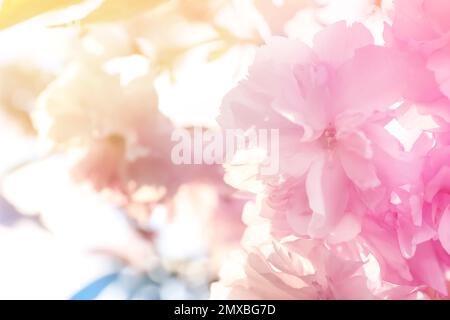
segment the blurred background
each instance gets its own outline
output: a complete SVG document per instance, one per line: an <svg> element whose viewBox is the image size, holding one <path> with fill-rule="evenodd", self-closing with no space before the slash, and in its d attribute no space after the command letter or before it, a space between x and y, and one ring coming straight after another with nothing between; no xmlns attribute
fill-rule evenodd
<svg viewBox="0 0 450 320"><path fill-rule="evenodd" d="M238 246L244 227L241 216L248 195L237 193L223 182L222 167L213 165L175 166L170 159L173 129L198 127L217 130L216 119L223 96L243 77L252 61L255 49L272 36L288 36L311 43L313 35L325 25L341 20L362 22L373 31L376 41L380 42L383 22L389 19L391 1L353 0L54 0L2 0L0 8L0 299L208 299L210 282L217 280L217 271L230 250Z"/></svg>

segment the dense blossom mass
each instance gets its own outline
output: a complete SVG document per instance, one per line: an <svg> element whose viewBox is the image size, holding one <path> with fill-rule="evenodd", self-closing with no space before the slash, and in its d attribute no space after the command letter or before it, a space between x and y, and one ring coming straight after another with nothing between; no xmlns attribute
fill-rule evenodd
<svg viewBox="0 0 450 320"><path fill-rule="evenodd" d="M64 286L71 278L78 285L69 292L76 298L118 298L181 299L448 299L450 291L450 0L69 0L0 0L0 149L0 243L9 243L0 247L0 297L10 297L17 286L18 297L38 290L31 298L45 298L43 284ZM33 265L38 260L44 266L25 281L18 265ZM103 259L96 268L75 259L81 251ZM61 263L71 264L70 276L57 283ZM50 248L43 259L41 242L48 241ZM89 275L74 277L85 265ZM64 259L51 250L64 250Z"/></svg>
<svg viewBox="0 0 450 320"><path fill-rule="evenodd" d="M450 198L448 194L449 164L448 128L450 45L450 6L447 1L431 0L397 0L392 11L392 24L386 23L384 29L385 45L374 45L370 31L360 24L340 22L328 26L316 34L310 47L298 40L274 37L259 50L246 78L225 97L218 120L223 128L275 128L280 130L280 167L277 174L268 176L256 170L251 179L264 185L258 195L248 227L260 223L268 224L271 241L247 246L242 260L235 262L236 268L224 267L220 282L214 285L213 296L236 298L342 299L361 298L434 298L447 296L448 271L450 260ZM406 128L420 128L414 140L406 144L391 129L399 124ZM227 170L235 179L232 184L239 189L239 177L230 173L235 170L231 164ZM420 127L429 118L435 125L430 128Z"/></svg>

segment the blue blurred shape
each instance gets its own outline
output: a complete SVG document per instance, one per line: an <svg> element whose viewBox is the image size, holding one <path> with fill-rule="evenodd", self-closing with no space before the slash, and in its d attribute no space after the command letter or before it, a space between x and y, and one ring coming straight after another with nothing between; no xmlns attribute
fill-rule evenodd
<svg viewBox="0 0 450 320"><path fill-rule="evenodd" d="M69 299L73 300L91 300L96 298L103 290L117 279L120 273L115 271L114 273L108 274L97 279L92 282L75 294Z"/></svg>

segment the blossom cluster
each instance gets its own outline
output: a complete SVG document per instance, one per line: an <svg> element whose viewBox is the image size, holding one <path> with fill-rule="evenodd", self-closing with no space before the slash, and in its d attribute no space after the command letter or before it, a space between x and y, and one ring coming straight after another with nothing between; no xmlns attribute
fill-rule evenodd
<svg viewBox="0 0 450 320"><path fill-rule="evenodd" d="M225 96L218 121L223 128L248 130L252 128L278 129L280 133L279 153L280 165L278 172L272 175L265 175L257 168L243 180L233 171L242 169L242 163L227 166L228 181L236 188L248 189L250 181L259 187L255 201L246 205L244 219L248 226L243 239L243 251L235 254L233 261L223 267L220 281L212 286L213 297L272 299L440 299L448 296L450 256L450 142L449 138L450 82L450 2L442 0L396 0L389 14L391 21L384 23L383 44L376 44L370 31L361 23L336 22L317 32L310 47L299 40L275 37L260 48L246 78Z"/></svg>
<svg viewBox="0 0 450 320"><path fill-rule="evenodd" d="M11 222L24 220L66 237L61 247L69 252L66 234L76 234L74 242L87 242L89 226L104 219L104 206L130 230L122 244L113 226L105 221L92 233L97 241L88 251L108 256L121 271L92 283L121 282L129 298L296 299L446 299L450 294L450 70L450 1L442 0L83 0L0 0L0 122L4 125L0 140L0 216L0 237L8 233ZM72 225L69 212L86 219ZM118 291L110 286L94 297ZM114 232L112 245L101 239ZM87 290L83 289L73 297L83 297ZM13 245L8 254L16 256Z"/></svg>

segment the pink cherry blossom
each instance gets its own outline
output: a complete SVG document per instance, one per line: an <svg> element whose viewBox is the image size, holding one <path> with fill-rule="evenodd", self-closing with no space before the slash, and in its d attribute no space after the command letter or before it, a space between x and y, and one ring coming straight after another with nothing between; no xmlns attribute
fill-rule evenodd
<svg viewBox="0 0 450 320"><path fill-rule="evenodd" d="M75 163L72 170L73 176L77 181L89 184L95 190L106 194L138 221L144 224L148 223L148 217L157 204L169 204L177 193L179 187L186 184L205 183L217 192L218 202L215 212L222 213L225 200L229 196L229 206L233 207L232 193L221 180L222 168L217 165L175 165L171 158L171 150L175 143L170 138L175 125L157 109L158 100L153 84L153 75L150 70L124 83L121 73L113 74L104 69L104 61L96 60L86 64L81 63L72 65L40 95L36 116L39 133L44 141L50 141L53 150L71 152L75 154ZM92 91L81 90L80 86L90 84Z"/></svg>
<svg viewBox="0 0 450 320"><path fill-rule="evenodd" d="M169 159L171 123L157 109L157 95L152 85L153 77L149 71L142 76L136 77L127 83L123 83L120 74L112 74L104 70L100 62L86 64L73 64L42 93L38 101L38 108L36 115L39 133L44 141L50 141L53 149L58 150L80 149L84 155L75 169L76 176L83 180L91 181L93 186L99 190L109 188L123 191L128 185L132 171L129 164L152 155L152 159ZM81 90L80 86L89 84L92 91ZM163 162L154 160L154 164Z"/></svg>
<svg viewBox="0 0 450 320"><path fill-rule="evenodd" d="M323 237L335 229L350 227L354 235L359 228L359 214L355 208L363 205L372 211L381 206L387 198L389 188L406 183L411 163L398 141L383 128L393 117L389 107L400 99L404 74L395 52L372 44L372 37L368 30L359 23L348 27L343 22L329 26L316 35L312 49L298 41L275 38L259 51L247 79L243 81L225 97L219 122L225 128L237 128L246 130L250 128L277 128L280 133L280 170L276 176L257 176L271 186L275 186L273 198L283 198L288 208L277 207L277 202L270 201L269 206L286 214L296 206L291 219L303 219L303 233L315 237Z"/></svg>
<svg viewBox="0 0 450 320"><path fill-rule="evenodd" d="M392 26L386 24L385 31L385 39L388 46L395 47L405 54L404 58L410 73L408 79L409 86L406 92L406 97L414 101L429 102L440 99L443 95L450 99L450 74L449 70L450 60L450 26L448 18L450 14L450 6L448 1L434 0L397 0L395 4Z"/></svg>
<svg viewBox="0 0 450 320"><path fill-rule="evenodd" d="M432 297L447 296L447 275L450 249L447 224L449 220L447 176L449 104L446 100L447 26L441 19L436 1L396 2L393 26L386 26L385 33L388 47L374 46L369 32L362 25L356 24L348 27L343 23L332 24L316 35L312 49L296 40L275 38L259 51L247 77L225 97L218 122L226 129L280 129L280 168L276 175L265 176L256 170L253 178L262 182L265 187L259 194L255 210L258 217L268 220L272 236L279 241L290 236L322 242L328 247L354 245L359 253L372 256L377 262L382 283L418 290L428 287ZM290 296L305 297L294 288L285 289L283 281L277 278L277 271L262 262L265 258L251 252L246 263L245 280L233 282L232 290L242 293L254 284L256 292L264 291L252 279L263 274ZM431 129L423 127L408 150L387 128L394 120L407 127L421 122L429 114L437 125ZM321 283L322 292L329 294L329 284ZM408 114L414 107L420 112L415 117ZM240 189L239 179L233 180L228 181ZM306 259L306 254L297 249L296 253ZM242 165L238 174L227 177L242 176ZM442 13L448 8L443 4ZM269 296L267 291L260 297ZM227 168L232 172L233 164Z"/></svg>
<svg viewBox="0 0 450 320"><path fill-rule="evenodd" d="M298 300L327 299L408 299L425 298L418 288L410 286L397 286L381 281L374 276L376 269L370 270L366 269L370 263L368 257L364 258L355 253L354 243L349 243L344 247L340 246L329 248L320 241L303 239L268 243L261 246L252 247L243 252L235 252L232 260L222 268L220 281L212 285L211 298L216 299L294 299ZM373 274L371 278L367 277L369 273Z"/></svg>
<svg viewBox="0 0 450 320"><path fill-rule="evenodd" d="M450 266L450 248L449 235L450 203L448 180L450 169L449 159L450 151L448 146L436 148L429 152L422 171L422 177L417 183L416 190L423 189L421 193L412 194L404 201L408 203L407 208L397 205L397 217L396 226L398 240L402 255L407 258L409 267L415 280L428 285L442 295L448 295L446 273Z"/></svg>
<svg viewBox="0 0 450 320"><path fill-rule="evenodd" d="M126 273L155 280L147 290L161 284L160 297L166 297L175 285L177 294L187 295L193 283L202 298L210 282L212 299L446 299L450 298L450 0L175 0L130 11L117 5L102 5L93 12L103 20L81 18L81 29L63 23L87 8L76 6L41 17L21 16L22 5L0 7L8 27L29 19L23 26L0 32L3 50L14 43L15 37L48 19L58 21L50 33L63 31L64 45L51 46L61 59L34 59L37 52L0 55L0 113L5 113L5 151L12 147L7 119L13 119L30 133L24 144L23 163L10 164L8 153L1 169L2 193L17 208L40 216L39 222L52 227L66 219L56 218L67 199L91 202L91 192L102 193L101 206L125 213L134 234L154 243L160 269L134 255L117 257L128 261ZM43 175L43 186L52 183L62 184L42 191L52 196L48 204L23 184ZM80 190L52 168L53 164L71 173ZM16 43L47 46L44 40L27 38ZM228 145L230 137L240 139L233 148ZM45 13L49 8L36 5L36 13ZM179 277L189 279L189 284L178 286ZM184 133L179 143L174 142L181 129ZM167 273L170 283L157 280ZM65 198L62 189L77 195ZM21 198L35 203L25 206Z"/></svg>

